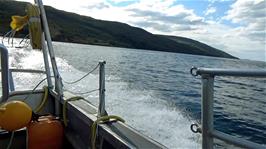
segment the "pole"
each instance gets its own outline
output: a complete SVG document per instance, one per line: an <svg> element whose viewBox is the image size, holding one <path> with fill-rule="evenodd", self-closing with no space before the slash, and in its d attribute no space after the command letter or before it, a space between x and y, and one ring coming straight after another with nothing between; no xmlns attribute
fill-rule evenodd
<svg viewBox="0 0 266 149"><path fill-rule="evenodd" d="M202 105L201 109L202 131L202 149L212 149L213 147L213 136L212 138L211 133L213 130L213 93L214 77L209 75L203 75L202 78Z"/></svg>
<svg viewBox="0 0 266 149"><path fill-rule="evenodd" d="M47 42L48 49L50 56L52 67L55 79L55 90L57 93L58 99L59 101L55 101L55 114L58 116L60 116L61 111L60 100L63 98L62 81L58 71L56 62L55 58L54 51L52 44L51 36L50 35L49 28L46 16L45 10L43 5L42 0L35 0L35 1L38 5L40 10L42 23L44 31L45 38Z"/></svg>
<svg viewBox="0 0 266 149"><path fill-rule="evenodd" d="M100 67L99 68L99 102L98 113L98 117L99 117L103 116L107 114L105 108L105 66L106 62L104 60L103 62L99 62Z"/></svg>
<svg viewBox="0 0 266 149"><path fill-rule="evenodd" d="M0 44L0 49L1 59L1 63L2 75L1 73L2 79L1 77L2 81L2 98L1 103L5 101L7 101L7 100L9 96L9 79L8 75L9 77L8 60L8 51L4 45Z"/></svg>
<svg viewBox="0 0 266 149"><path fill-rule="evenodd" d="M43 33L42 36L42 49L44 61L46 74L48 87L50 89L54 88L53 87L53 85L51 79L51 74L48 60L48 56L46 47L45 42L45 37Z"/></svg>
<svg viewBox="0 0 266 149"><path fill-rule="evenodd" d="M11 91L15 91L15 89L13 77L11 70L9 68L8 73L9 77L8 75L9 89Z"/></svg>

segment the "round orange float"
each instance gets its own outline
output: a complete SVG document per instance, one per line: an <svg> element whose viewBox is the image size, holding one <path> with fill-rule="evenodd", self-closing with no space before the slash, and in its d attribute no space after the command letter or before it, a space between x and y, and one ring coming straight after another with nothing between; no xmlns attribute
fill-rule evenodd
<svg viewBox="0 0 266 149"><path fill-rule="evenodd" d="M43 116L39 118L38 121L32 121L27 128L28 128L28 148L31 149L58 149L62 148L63 142L63 126L59 120L55 119L55 117L51 116Z"/></svg>

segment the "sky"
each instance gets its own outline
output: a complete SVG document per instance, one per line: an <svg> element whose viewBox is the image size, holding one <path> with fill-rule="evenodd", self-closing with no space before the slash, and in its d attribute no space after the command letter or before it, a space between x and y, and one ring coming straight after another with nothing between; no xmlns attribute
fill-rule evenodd
<svg viewBox="0 0 266 149"><path fill-rule="evenodd" d="M139 27L155 34L159 34L181 36L191 38L207 44L224 51L234 56L244 59L266 61L266 0L43 0L44 5L49 5L58 9L76 13L92 17L96 19L115 21L126 23L132 26ZM20 1L25 1L32 2L35 0L17 0Z"/></svg>

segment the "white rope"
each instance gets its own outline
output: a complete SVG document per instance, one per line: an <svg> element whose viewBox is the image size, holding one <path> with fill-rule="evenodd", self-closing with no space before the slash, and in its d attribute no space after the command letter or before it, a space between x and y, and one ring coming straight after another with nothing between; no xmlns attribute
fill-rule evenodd
<svg viewBox="0 0 266 149"><path fill-rule="evenodd" d="M69 84L74 84L80 81L96 70L99 66L99 63L97 66L90 71L80 78L74 81L69 82L62 79L64 83Z"/></svg>

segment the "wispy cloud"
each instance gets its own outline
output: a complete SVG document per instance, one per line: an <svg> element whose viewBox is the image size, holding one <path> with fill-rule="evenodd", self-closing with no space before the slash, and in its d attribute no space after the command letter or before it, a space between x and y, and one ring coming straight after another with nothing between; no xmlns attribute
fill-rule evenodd
<svg viewBox="0 0 266 149"><path fill-rule="evenodd" d="M109 8L110 6L105 3L101 2L99 3L97 3L93 5L88 5L83 7L83 8L90 9L100 9Z"/></svg>
<svg viewBox="0 0 266 149"><path fill-rule="evenodd" d="M142 1L144 2L137 3L139 4L132 5L125 10L130 12L132 18L137 18L139 19L129 22L132 24L141 27L145 26L145 27L161 33L161 32L165 31L169 32L182 31L187 31L194 30L200 26L198 25L202 25L205 24L204 19L203 17L200 17L195 14L193 10L187 9L182 5L174 5L174 1L154 1L153 3L149 3ZM167 28L168 29L163 29L163 27ZM146 22L147 24L144 23Z"/></svg>
<svg viewBox="0 0 266 149"><path fill-rule="evenodd" d="M224 2L233 1L235 0L207 0L211 3L220 2L220 3Z"/></svg>
<svg viewBox="0 0 266 149"><path fill-rule="evenodd" d="M137 0L106 0L112 3L116 3L129 2L135 2Z"/></svg>
<svg viewBox="0 0 266 149"><path fill-rule="evenodd" d="M235 33L239 34L237 35L247 36L252 40L259 40L265 43L266 29L266 5L265 0L255 0L257 1L252 0L248 0L242 1L244 0L238 0L232 5L230 10L228 11L226 16L223 18L232 21L233 23L237 23L241 25L235 29Z"/></svg>
<svg viewBox="0 0 266 149"><path fill-rule="evenodd" d="M212 14L216 12L216 8L214 7L210 7L206 9L208 10L205 11L205 14L206 16Z"/></svg>

